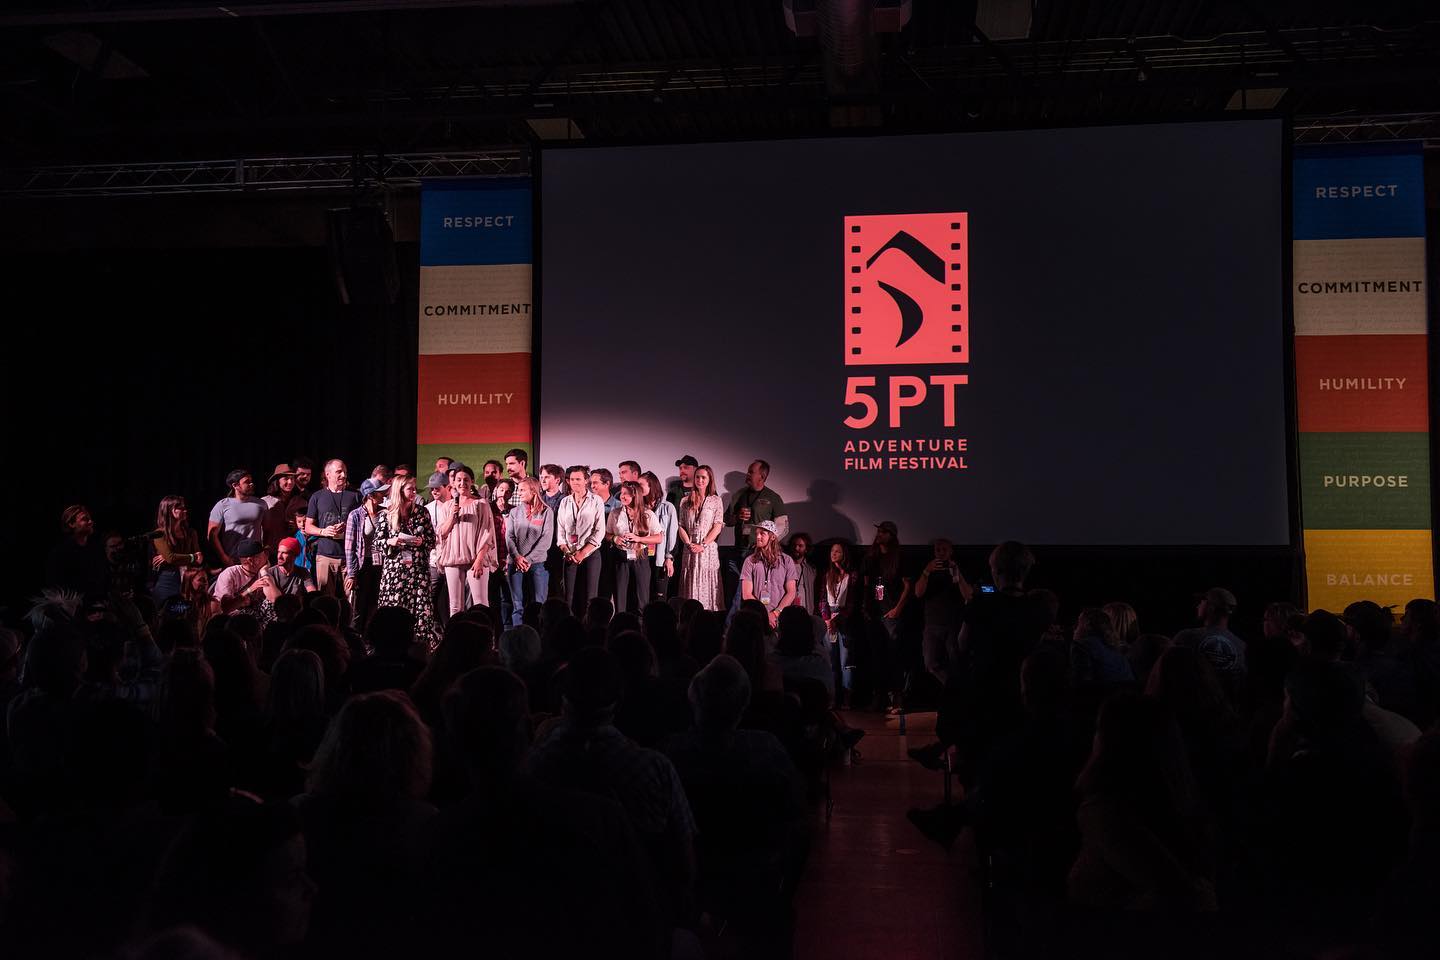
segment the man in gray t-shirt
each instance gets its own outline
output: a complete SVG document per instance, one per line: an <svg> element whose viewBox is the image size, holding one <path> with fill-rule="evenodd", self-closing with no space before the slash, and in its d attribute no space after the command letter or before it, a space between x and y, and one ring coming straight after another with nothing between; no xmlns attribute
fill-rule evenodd
<svg viewBox="0 0 1440 960"><path fill-rule="evenodd" d="M250 471L236 468L227 475L226 481L231 493L213 506L208 518L207 539L215 550L222 564L227 567L237 564L234 553L241 541L250 540L264 544L264 528L267 511L264 501L254 495L254 482Z"/></svg>
<svg viewBox="0 0 1440 960"><path fill-rule="evenodd" d="M266 591L266 598L272 601L283 595L301 595L315 590L316 586L308 571L296 566L295 562L300 550L300 546L296 538L285 538L278 543L276 549L277 564L266 569L265 574L270 581Z"/></svg>

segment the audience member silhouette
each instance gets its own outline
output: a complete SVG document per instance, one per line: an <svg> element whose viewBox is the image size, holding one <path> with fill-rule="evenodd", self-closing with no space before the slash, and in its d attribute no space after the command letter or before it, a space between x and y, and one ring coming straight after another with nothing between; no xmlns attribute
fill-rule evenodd
<svg viewBox="0 0 1440 960"><path fill-rule="evenodd" d="M651 863L624 809L612 792L583 793L563 777L543 785L533 778L529 697L521 679L499 667L482 667L462 676L447 693L443 704L447 730L465 764L469 789L463 801L439 815L429 846L420 897L422 922L417 927L421 944L431 946L431 955L471 954L563 960L578 956L654 959L670 956L669 921L660 915Z"/></svg>
<svg viewBox="0 0 1440 960"><path fill-rule="evenodd" d="M683 925L695 919L693 897L694 867L694 821L681 784L672 764L662 754L636 745L614 727L614 717L623 692L623 674L616 658L602 648L587 647L572 657L566 667L562 692L562 718L536 745L532 766L537 780L545 785L570 787L618 799L649 855L663 899L663 914L674 924Z"/></svg>
<svg viewBox="0 0 1440 960"><path fill-rule="evenodd" d="M432 740L430 732L404 692L382 691L353 696L335 717L316 752L307 777L306 792L295 799L309 854L307 867L319 886L313 917L314 941L332 956L401 954L410 935L403 920L415 909L413 897L420 872L424 837L436 810L425 801L432 775Z"/></svg>

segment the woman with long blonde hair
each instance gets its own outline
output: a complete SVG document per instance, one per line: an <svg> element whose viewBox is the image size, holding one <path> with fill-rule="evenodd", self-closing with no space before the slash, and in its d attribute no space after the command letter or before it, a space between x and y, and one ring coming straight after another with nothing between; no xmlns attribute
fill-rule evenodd
<svg viewBox="0 0 1440 960"><path fill-rule="evenodd" d="M716 540L724 527L723 508L716 486L713 469L707 464L696 468L691 493L682 500L678 536L683 545L682 555L680 596L685 599L696 599L707 610L717 611L723 609L720 565Z"/></svg>
<svg viewBox="0 0 1440 960"><path fill-rule="evenodd" d="M381 547L382 565L378 606L397 606L408 610L414 618L417 639L433 647L437 634L429 579L428 556L436 541L436 534L427 511L419 508L415 501L415 481L412 476L393 479L390 488L390 500L386 510L375 514L376 541Z"/></svg>

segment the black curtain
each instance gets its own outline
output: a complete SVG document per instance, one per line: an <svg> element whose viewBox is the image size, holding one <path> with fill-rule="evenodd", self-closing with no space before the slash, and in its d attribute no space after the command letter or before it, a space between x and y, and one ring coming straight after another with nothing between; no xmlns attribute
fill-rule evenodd
<svg viewBox="0 0 1440 960"><path fill-rule="evenodd" d="M307 455L319 466L330 456L344 458L357 485L375 463L412 462L416 445L417 251L412 243L398 246L402 289L396 305L340 305L325 248L114 250L49 253L10 257L12 314L3 375L6 430L4 472L19 481L12 546L4 554L0 601L13 617L40 586L44 555L60 536L59 515L68 503L85 503L95 513L98 533L114 529L129 536L152 528L160 498L174 492L188 498L193 523L202 536L209 508L225 493L224 474L236 467L253 470L260 494L274 464Z"/></svg>

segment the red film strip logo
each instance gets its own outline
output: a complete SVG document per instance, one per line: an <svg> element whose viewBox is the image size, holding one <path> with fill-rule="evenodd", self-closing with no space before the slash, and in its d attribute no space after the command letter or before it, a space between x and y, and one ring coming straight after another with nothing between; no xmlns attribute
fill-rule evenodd
<svg viewBox="0 0 1440 960"><path fill-rule="evenodd" d="M968 279L968 215L962 212L898 215L850 216L844 217L845 269L845 365L905 364L953 364L969 362Z"/></svg>

